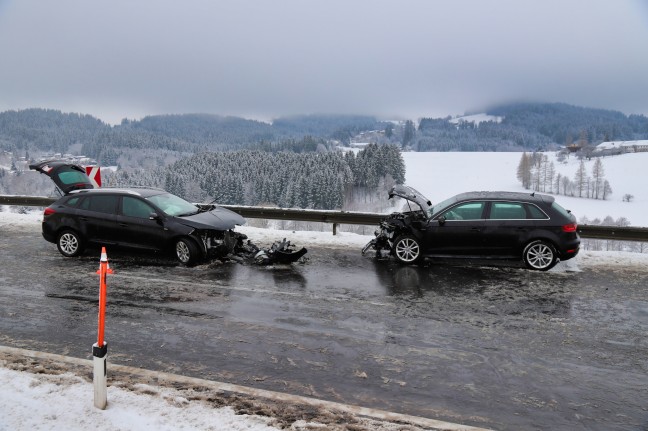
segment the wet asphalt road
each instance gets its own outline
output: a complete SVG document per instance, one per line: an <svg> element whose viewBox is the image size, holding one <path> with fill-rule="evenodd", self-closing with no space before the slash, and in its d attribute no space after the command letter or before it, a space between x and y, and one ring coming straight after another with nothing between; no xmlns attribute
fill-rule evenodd
<svg viewBox="0 0 648 431"><path fill-rule="evenodd" d="M510 266L452 265L436 262L423 267L408 267L360 256L359 250L311 249L309 263L278 267L259 267L232 262L182 268L171 259L107 250L114 275L108 277L107 337L110 362L134 366L503 430L533 429L570 430L648 430L648 269L611 266L572 272L538 273ZM2 231L0 237L0 344L87 358L96 339L99 250L90 250L81 258L65 259L35 231Z"/></svg>

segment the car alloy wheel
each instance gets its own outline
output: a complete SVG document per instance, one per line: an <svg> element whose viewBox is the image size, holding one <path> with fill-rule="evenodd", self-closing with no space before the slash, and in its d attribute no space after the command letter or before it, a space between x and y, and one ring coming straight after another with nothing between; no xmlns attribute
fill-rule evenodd
<svg viewBox="0 0 648 431"><path fill-rule="evenodd" d="M418 240L414 237L410 235L406 235L398 238L395 243L394 248L394 253L396 257L400 262L408 264L414 263L421 259L421 248Z"/></svg>
<svg viewBox="0 0 648 431"><path fill-rule="evenodd" d="M176 243L175 249L177 257L181 264L188 266L192 266L198 261L199 257L199 252L198 248L195 243L191 239L185 238L180 238Z"/></svg>
<svg viewBox="0 0 648 431"><path fill-rule="evenodd" d="M58 238L57 242L57 246L61 254L67 257L73 257L79 255L83 250L83 243L79 235L72 231L66 230L61 233Z"/></svg>
<svg viewBox="0 0 648 431"><path fill-rule="evenodd" d="M524 250L523 255L524 261L528 268L536 270L545 271L551 269L557 262L557 257L555 249L549 242L538 240L528 244Z"/></svg>

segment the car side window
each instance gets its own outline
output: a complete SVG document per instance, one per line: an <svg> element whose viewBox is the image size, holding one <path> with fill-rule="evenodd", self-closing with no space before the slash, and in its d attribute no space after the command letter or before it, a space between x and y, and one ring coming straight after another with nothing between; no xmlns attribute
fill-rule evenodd
<svg viewBox="0 0 648 431"><path fill-rule="evenodd" d="M532 219L548 219L548 216L541 210L536 206L531 204L527 204L525 205L528 211L529 218Z"/></svg>
<svg viewBox="0 0 648 431"><path fill-rule="evenodd" d="M122 198L122 215L130 217L141 218L149 218L151 213L156 212L151 206L139 199L132 197L126 196Z"/></svg>
<svg viewBox="0 0 648 431"><path fill-rule="evenodd" d="M527 219L527 213L523 203L513 202L494 202L491 204L490 219L501 220L520 220Z"/></svg>
<svg viewBox="0 0 648 431"><path fill-rule="evenodd" d="M467 202L460 204L453 207L441 215L446 220L478 220L483 218L483 210L485 206L485 202Z"/></svg>
<svg viewBox="0 0 648 431"><path fill-rule="evenodd" d="M103 213L110 214L115 214L117 205L118 197L109 195L100 195L98 196L86 196L79 206L82 209L90 211Z"/></svg>
<svg viewBox="0 0 648 431"><path fill-rule="evenodd" d="M67 201L65 204L68 206L73 207L77 205L80 199L79 197L74 197L72 198L67 200Z"/></svg>

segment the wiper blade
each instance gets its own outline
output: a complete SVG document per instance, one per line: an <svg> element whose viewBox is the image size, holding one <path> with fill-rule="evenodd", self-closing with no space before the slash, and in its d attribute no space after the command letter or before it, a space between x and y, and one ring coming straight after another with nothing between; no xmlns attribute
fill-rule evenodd
<svg viewBox="0 0 648 431"><path fill-rule="evenodd" d="M194 211L180 214L179 213L178 217L182 217L194 215L200 213L198 212L202 212L199 210Z"/></svg>

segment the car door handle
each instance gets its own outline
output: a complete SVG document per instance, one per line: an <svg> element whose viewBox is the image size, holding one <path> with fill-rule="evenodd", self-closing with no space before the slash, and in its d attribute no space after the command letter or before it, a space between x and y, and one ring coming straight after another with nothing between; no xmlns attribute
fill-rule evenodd
<svg viewBox="0 0 648 431"><path fill-rule="evenodd" d="M483 229L477 227L473 227L472 229L471 227L471 231L479 232Z"/></svg>
<svg viewBox="0 0 648 431"><path fill-rule="evenodd" d="M118 223L118 226L121 227L128 227L129 225L125 223Z"/></svg>

